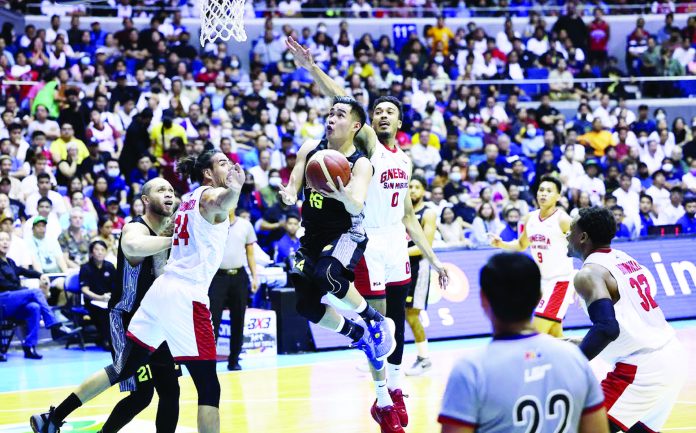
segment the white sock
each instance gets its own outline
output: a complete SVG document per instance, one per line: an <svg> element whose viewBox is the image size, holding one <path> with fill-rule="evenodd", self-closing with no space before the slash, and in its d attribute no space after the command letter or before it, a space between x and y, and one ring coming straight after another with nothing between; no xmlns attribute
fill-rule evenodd
<svg viewBox="0 0 696 433"><path fill-rule="evenodd" d="M426 340L422 342L417 342L415 343L417 350L418 356L422 358L428 358L429 356L428 345L428 341Z"/></svg>
<svg viewBox="0 0 696 433"><path fill-rule="evenodd" d="M401 365L397 365L389 363L387 363L387 377L388 389L391 390L401 389Z"/></svg>
<svg viewBox="0 0 696 433"><path fill-rule="evenodd" d="M367 308L368 305L365 299L363 299L359 305L353 310L358 313L359 313L363 311Z"/></svg>
<svg viewBox="0 0 696 433"><path fill-rule="evenodd" d="M381 381L374 381L377 399L377 407L383 407L388 406L393 404L393 403L389 394L387 386L387 380L383 380Z"/></svg>
<svg viewBox="0 0 696 433"><path fill-rule="evenodd" d="M345 318L342 316L340 316L340 319L338 324L335 330L335 332L339 333L342 329L345 323Z"/></svg>

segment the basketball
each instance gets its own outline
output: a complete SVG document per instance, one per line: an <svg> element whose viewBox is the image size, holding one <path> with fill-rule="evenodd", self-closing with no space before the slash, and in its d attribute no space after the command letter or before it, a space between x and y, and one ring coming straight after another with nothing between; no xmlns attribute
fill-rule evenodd
<svg viewBox="0 0 696 433"><path fill-rule="evenodd" d="M305 175L307 183L311 188L318 191L325 190L331 190L330 184L337 188L338 186L337 179L340 177L344 186L348 183L350 179L351 169L348 161L344 155L335 150L326 149L317 152L312 156L307 164L305 171Z"/></svg>

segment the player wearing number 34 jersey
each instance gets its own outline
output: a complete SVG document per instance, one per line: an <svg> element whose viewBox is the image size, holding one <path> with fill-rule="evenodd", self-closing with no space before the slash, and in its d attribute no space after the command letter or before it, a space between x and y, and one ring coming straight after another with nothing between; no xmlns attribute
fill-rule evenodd
<svg viewBox="0 0 696 433"><path fill-rule="evenodd" d="M560 196L561 182L551 176L543 176L540 182L537 193L537 199L540 209L529 213L524 222L524 228L518 240L504 243L496 234L490 234L492 246L515 251L522 251L529 247L532 257L540 268L542 279L542 297L535 311L534 324L538 331L558 337L562 336L562 321L573 298L572 278L574 273L572 259L567 256L567 245L566 234L569 230L571 219L564 211L556 206Z"/></svg>

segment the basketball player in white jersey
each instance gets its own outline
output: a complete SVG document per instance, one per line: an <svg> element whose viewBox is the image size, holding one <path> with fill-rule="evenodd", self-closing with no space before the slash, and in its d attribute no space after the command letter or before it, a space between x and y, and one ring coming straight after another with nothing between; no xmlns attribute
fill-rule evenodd
<svg viewBox="0 0 696 433"><path fill-rule="evenodd" d="M540 298L540 270L528 256L517 253L499 253L490 258L480 271L481 305L493 328L493 340L488 344L454 363L446 388L438 421L442 424L442 433L608 433L609 428L603 404L604 396L588 362L576 347L547 335L537 334L530 320L535 307Z"/></svg>
<svg viewBox="0 0 696 433"><path fill-rule="evenodd" d="M562 186L559 180L550 176L542 176L536 196L540 209L530 212L523 222L523 230L517 240L505 242L496 234L490 233L491 246L519 252L529 247L533 258L539 267L542 275L542 297L535 311L534 324L538 331L557 337L562 337L562 321L573 298L572 278L574 270L572 260L565 253L567 246L566 234L569 230L571 219L565 211L557 206Z"/></svg>
<svg viewBox="0 0 696 433"><path fill-rule="evenodd" d="M220 429L219 411L220 387L216 372L216 349L207 293L213 277L221 263L225 245L220 239L226 239L229 209L236 206L245 177L241 166L231 163L224 153L217 151L207 151L198 156L184 158L177 166L181 174L202 185L184 196L175 217L175 225L170 256L163 273L156 279L131 320L127 334L129 340L123 354L110 365L94 374L84 382L59 405L48 412L31 415L30 424L34 432L55 433L69 414L113 385L133 375L139 367L147 363L150 354L166 341L174 359L185 365L190 373L198 394L198 431L204 433L218 433ZM156 237L142 237L141 243L160 242Z"/></svg>
<svg viewBox="0 0 696 433"><path fill-rule="evenodd" d="M616 225L612 213L604 208L583 208L572 223L569 235L568 255L584 260L583 266L574 278L575 289L587 305L587 310L593 325L579 344L580 348L589 359L599 356L616 366L602 382L605 404L613 432L649 433L660 431L676 401L687 371L687 355L654 298L657 289L655 280L650 272L625 252L611 248L610 244L615 235Z"/></svg>
<svg viewBox="0 0 696 433"><path fill-rule="evenodd" d="M357 143L361 144L374 168L365 203L365 216L364 225L369 240L363 259L355 269L355 286L374 308L393 320L396 326L395 333L397 347L387 360L387 371L372 369L377 398L371 409L371 414L385 432L401 432L409 422L400 383L404 341L406 299L411 280L406 232L440 275L441 286L445 289L447 282L447 272L435 255L415 214L408 191L409 180L412 172L412 161L398 146L396 135L402 123L402 105L395 97L387 96L376 99L372 113L372 127L365 125L355 137ZM285 42L289 51L293 54L296 64L309 72L324 94L331 97L347 95L345 90L315 64L311 52L289 37Z"/></svg>

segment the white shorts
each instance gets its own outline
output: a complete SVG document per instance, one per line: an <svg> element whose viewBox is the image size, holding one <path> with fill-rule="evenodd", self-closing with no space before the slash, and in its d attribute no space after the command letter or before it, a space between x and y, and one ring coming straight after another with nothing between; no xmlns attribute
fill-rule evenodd
<svg viewBox="0 0 696 433"><path fill-rule="evenodd" d="M146 294L128 326L127 336L136 343L153 351L166 341L173 357L176 361L197 360L216 360L215 340L209 307L208 288L192 287L185 281L165 274L157 278Z"/></svg>
<svg viewBox="0 0 696 433"><path fill-rule="evenodd" d="M605 406L610 420L626 431L639 422L654 432L660 431L670 414L686 377L688 355L675 336L669 343L659 350L633 355L621 362L616 363L614 368L601 383L605 396Z"/></svg>
<svg viewBox="0 0 696 433"><path fill-rule="evenodd" d="M393 228L381 229L366 229L368 240L367 247L362 259L358 263L355 269L355 287L361 295L367 298L379 298L384 297L386 288L390 286L404 285L411 282L411 272L408 251L408 243L405 228L401 225Z"/></svg>
<svg viewBox="0 0 696 433"><path fill-rule="evenodd" d="M541 283L542 295L541 299L535 311L535 316L554 321L562 322L569 306L573 301L574 290L573 283L573 275L567 275L558 277L554 279L542 279Z"/></svg>

